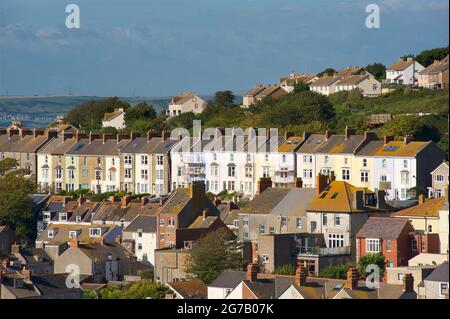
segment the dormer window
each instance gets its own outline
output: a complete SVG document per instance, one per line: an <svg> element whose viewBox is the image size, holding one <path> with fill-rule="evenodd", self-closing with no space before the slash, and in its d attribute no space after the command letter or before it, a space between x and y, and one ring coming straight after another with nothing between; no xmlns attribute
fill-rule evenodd
<svg viewBox="0 0 450 319"><path fill-rule="evenodd" d="M142 229L138 229L138 231L137 229L138 237L142 237L143 231Z"/></svg>
<svg viewBox="0 0 450 319"><path fill-rule="evenodd" d="M69 231L69 238L77 238L77 231Z"/></svg>
<svg viewBox="0 0 450 319"><path fill-rule="evenodd" d="M50 222L51 218L51 213L49 212L44 212L43 215L43 221L48 222Z"/></svg>
<svg viewBox="0 0 450 319"><path fill-rule="evenodd" d="M76 216L76 222L81 222L81 216Z"/></svg>
<svg viewBox="0 0 450 319"><path fill-rule="evenodd" d="M101 229L99 228L89 228L89 236L92 237L100 237L101 235Z"/></svg>
<svg viewBox="0 0 450 319"><path fill-rule="evenodd" d="M60 213L59 216L59 221L67 221L67 213Z"/></svg>
<svg viewBox="0 0 450 319"><path fill-rule="evenodd" d="M55 229L52 229L48 230L48 238L54 238L55 234L56 234L54 230Z"/></svg>

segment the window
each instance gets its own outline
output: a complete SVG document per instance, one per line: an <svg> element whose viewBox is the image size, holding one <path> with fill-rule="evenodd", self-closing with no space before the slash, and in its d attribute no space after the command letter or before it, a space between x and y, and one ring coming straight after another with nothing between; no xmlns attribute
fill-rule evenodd
<svg viewBox="0 0 450 319"><path fill-rule="evenodd" d="M407 160L403 160L403 168L408 168L408 161Z"/></svg>
<svg viewBox="0 0 450 319"><path fill-rule="evenodd" d="M59 221L67 221L67 213L60 213L59 216Z"/></svg>
<svg viewBox="0 0 450 319"><path fill-rule="evenodd" d="M337 215L336 213L335 218L335 226L340 226L341 224L341 219L340 215Z"/></svg>
<svg viewBox="0 0 450 319"><path fill-rule="evenodd" d="M235 228L239 228L239 220L237 219L238 220L233 220L233 225Z"/></svg>
<svg viewBox="0 0 450 319"><path fill-rule="evenodd" d="M89 175L89 170L87 169L82 169L82 175L81 173L82 177L88 177Z"/></svg>
<svg viewBox="0 0 450 319"><path fill-rule="evenodd" d="M428 232L431 233L433 229L432 230L432 225L428 225Z"/></svg>
<svg viewBox="0 0 450 319"><path fill-rule="evenodd" d="M373 91L377 91L378 87L378 85L377 84L373 84L373 88L372 86Z"/></svg>
<svg viewBox="0 0 450 319"><path fill-rule="evenodd" d="M243 234L243 238L246 239L250 238L249 237L249 233L248 232L244 232Z"/></svg>
<svg viewBox="0 0 450 319"><path fill-rule="evenodd" d="M269 155L267 154L265 154L265 161L268 162L269 160Z"/></svg>
<svg viewBox="0 0 450 319"><path fill-rule="evenodd" d="M56 169L56 177L57 179L61 179L62 177L62 170L60 169Z"/></svg>
<svg viewBox="0 0 450 319"><path fill-rule="evenodd" d="M216 165L212 165L211 168L211 176L217 177L218 175L218 166Z"/></svg>
<svg viewBox="0 0 450 319"><path fill-rule="evenodd" d="M342 234L329 234L328 237L328 247L331 248L335 248L344 247L344 235Z"/></svg>
<svg viewBox="0 0 450 319"><path fill-rule="evenodd" d="M362 162L363 167L367 167L367 159L363 159Z"/></svg>
<svg viewBox="0 0 450 319"><path fill-rule="evenodd" d="M252 161L251 160L251 154L248 154L246 155L247 161L248 162Z"/></svg>
<svg viewBox="0 0 450 319"><path fill-rule="evenodd" d="M245 177L250 178L253 176L253 168L251 167L246 167L245 170Z"/></svg>
<svg viewBox="0 0 450 319"><path fill-rule="evenodd" d="M179 177L183 176L183 168L182 167L178 167L177 170L177 176Z"/></svg>
<svg viewBox="0 0 450 319"><path fill-rule="evenodd" d="M287 224L287 217L282 216L281 219L281 227L285 227Z"/></svg>
<svg viewBox="0 0 450 319"><path fill-rule="evenodd" d="M448 291L448 283L440 283L440 296L445 296Z"/></svg>
<svg viewBox="0 0 450 319"><path fill-rule="evenodd" d="M138 243L137 249L140 250L142 250L142 243Z"/></svg>
<svg viewBox="0 0 450 319"><path fill-rule="evenodd" d="M402 171L401 174L401 183L404 184L409 184L409 172Z"/></svg>
<svg viewBox="0 0 450 319"><path fill-rule="evenodd" d="M302 229L302 218L296 218L296 228L300 229L301 227Z"/></svg>
<svg viewBox="0 0 450 319"><path fill-rule="evenodd" d="M132 159L131 155L126 155L124 158L124 164L130 164L128 165L132 164Z"/></svg>
<svg viewBox="0 0 450 319"><path fill-rule="evenodd" d="M265 178L270 177L269 168L270 167L263 167L263 177Z"/></svg>
<svg viewBox="0 0 450 319"><path fill-rule="evenodd" d="M174 220L174 218L170 217L168 220L168 226L174 226L175 225Z"/></svg>
<svg viewBox="0 0 450 319"><path fill-rule="evenodd" d="M114 166L115 164L115 158L112 158L111 161L111 165Z"/></svg>
<svg viewBox="0 0 450 319"><path fill-rule="evenodd" d="M100 237L101 233L101 229L99 228L90 228L89 231L89 236L92 237Z"/></svg>
<svg viewBox="0 0 450 319"><path fill-rule="evenodd" d="M380 251L380 240L378 239L368 239L370 238L366 239L366 252L371 253L379 253Z"/></svg>
<svg viewBox="0 0 450 319"><path fill-rule="evenodd" d="M245 225L249 225L249 217L247 216L243 216L243 223L244 227Z"/></svg>
<svg viewBox="0 0 450 319"><path fill-rule="evenodd" d="M76 222L81 222L81 216L76 216Z"/></svg>
<svg viewBox="0 0 450 319"><path fill-rule="evenodd" d="M164 219L160 219L159 224L161 225L159 226L164 226Z"/></svg>
<svg viewBox="0 0 450 319"><path fill-rule="evenodd" d="M75 174L73 169L69 169L68 172L68 177L69 179L73 179L75 178Z"/></svg>
<svg viewBox="0 0 450 319"><path fill-rule="evenodd" d="M131 178L131 176L132 170L130 169L125 169L124 172L124 177L127 178Z"/></svg>
<svg viewBox="0 0 450 319"><path fill-rule="evenodd" d="M382 168L386 168L387 166L387 161L388 160L384 159L382 161Z"/></svg>
<svg viewBox="0 0 450 319"><path fill-rule="evenodd" d="M367 171L361 171L361 182L368 182L369 176L368 178L369 172Z"/></svg>
<svg viewBox="0 0 450 319"><path fill-rule="evenodd" d="M147 181L148 179L148 171L147 169L143 169L142 171L141 169L141 178L142 180Z"/></svg>
<svg viewBox="0 0 450 319"><path fill-rule="evenodd" d="M163 165L164 163L164 159L163 155L157 155L157 165Z"/></svg>
<svg viewBox="0 0 450 319"><path fill-rule="evenodd" d="M317 223L316 221L312 221L311 220L310 225L311 232L315 232L317 228Z"/></svg>
<svg viewBox="0 0 450 319"><path fill-rule="evenodd" d="M398 273L397 276L397 280L401 282L403 282L403 280L404 274L402 273Z"/></svg>
<svg viewBox="0 0 450 319"><path fill-rule="evenodd" d="M350 180L350 170L348 169L342 169L342 179L345 180Z"/></svg>
<svg viewBox="0 0 450 319"><path fill-rule="evenodd" d="M110 171L109 174L109 181L111 182L115 182L116 178L116 172L112 171Z"/></svg>
<svg viewBox="0 0 450 319"><path fill-rule="evenodd" d="M269 255L267 254L262 254L261 256L262 262L263 264L267 264L269 261Z"/></svg>
<svg viewBox="0 0 450 319"><path fill-rule="evenodd" d="M348 163L348 158L346 157L345 156L344 161L345 165L349 164Z"/></svg>
<svg viewBox="0 0 450 319"><path fill-rule="evenodd" d="M306 163L312 163L312 156L310 155L306 155L304 156L303 157L303 162Z"/></svg>
<svg viewBox="0 0 450 319"><path fill-rule="evenodd" d="M264 224L260 224L259 227L259 233L262 234L265 232L265 228Z"/></svg>
<svg viewBox="0 0 450 319"><path fill-rule="evenodd" d="M83 165L86 166L87 164L87 157L84 157L83 160Z"/></svg>
<svg viewBox="0 0 450 319"><path fill-rule="evenodd" d="M270 226L269 228L269 232L270 234L274 234L275 232L275 230L273 226Z"/></svg>
<svg viewBox="0 0 450 319"><path fill-rule="evenodd" d="M164 170L159 170L161 169L157 170L156 171L156 179L163 180L164 178Z"/></svg>
<svg viewBox="0 0 450 319"><path fill-rule="evenodd" d="M96 180L101 180L101 171L100 170L96 170Z"/></svg>
<svg viewBox="0 0 450 319"><path fill-rule="evenodd" d="M232 152L230 155L230 161L234 161L234 155Z"/></svg>
<svg viewBox="0 0 450 319"><path fill-rule="evenodd" d="M443 182L444 180L444 176L442 175L436 175L435 178L436 181L439 182Z"/></svg>
<svg viewBox="0 0 450 319"><path fill-rule="evenodd" d="M313 174L312 171L312 169L304 169L303 172L303 177L307 179L311 179Z"/></svg>
<svg viewBox="0 0 450 319"><path fill-rule="evenodd" d="M329 163L329 156L325 156L324 159L324 163L327 164Z"/></svg>
<svg viewBox="0 0 450 319"><path fill-rule="evenodd" d="M42 178L44 179L48 179L48 170L49 169L45 168L43 169L42 170Z"/></svg>
<svg viewBox="0 0 450 319"><path fill-rule="evenodd" d="M69 231L69 238L76 238L77 236L77 231Z"/></svg>
<svg viewBox="0 0 450 319"><path fill-rule="evenodd" d="M53 238L54 236L54 230L52 229L50 230L48 230L48 235L47 233L48 237L49 238Z"/></svg>
<svg viewBox="0 0 450 319"><path fill-rule="evenodd" d="M213 160L216 161L217 161L217 154L215 153L213 153Z"/></svg>
<svg viewBox="0 0 450 319"><path fill-rule="evenodd" d="M141 164L144 165L148 165L148 156L146 155L141 155Z"/></svg>
<svg viewBox="0 0 450 319"><path fill-rule="evenodd" d="M228 176L231 177L235 177L236 171L236 167L231 165L229 166L228 167Z"/></svg>
<svg viewBox="0 0 450 319"><path fill-rule="evenodd" d="M381 175L380 177L380 181L385 182L387 181L387 176L385 175Z"/></svg>
<svg viewBox="0 0 450 319"><path fill-rule="evenodd" d="M282 162L285 163L286 161L286 156L284 153L282 156Z"/></svg>

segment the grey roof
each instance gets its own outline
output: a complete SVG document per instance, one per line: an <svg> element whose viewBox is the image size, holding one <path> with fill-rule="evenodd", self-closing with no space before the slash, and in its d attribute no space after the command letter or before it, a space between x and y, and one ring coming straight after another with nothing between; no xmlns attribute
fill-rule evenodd
<svg viewBox="0 0 450 319"><path fill-rule="evenodd" d="M378 141L370 141L363 146L357 153L357 155L365 156L369 156L374 154L375 151L381 147L384 143L384 141L380 141L376 140Z"/></svg>
<svg viewBox="0 0 450 319"><path fill-rule="evenodd" d="M275 280L271 279L257 279L259 280L255 281L244 280L245 285L255 294L258 299L274 299L277 297L275 293Z"/></svg>
<svg viewBox="0 0 450 319"><path fill-rule="evenodd" d="M76 142L76 138L69 138L63 141L62 138L60 138L54 137L39 150L38 153L41 154L62 155L70 149Z"/></svg>
<svg viewBox="0 0 450 319"><path fill-rule="evenodd" d="M27 264L34 263L38 263L38 261L33 257L36 256L41 257L44 263L45 262L49 262L52 260L51 259L44 249L40 248L24 248L20 250L20 254L25 260Z"/></svg>
<svg viewBox="0 0 450 319"><path fill-rule="evenodd" d="M351 135L346 141L345 136L341 135L332 135L323 145L323 146L319 148L317 152L320 153L344 154L353 154L356 150L359 145L364 141L364 135Z"/></svg>
<svg viewBox="0 0 450 319"><path fill-rule="evenodd" d="M80 300L82 295L82 290L79 288L67 288L66 281L68 274L55 274L53 275L42 276L36 277L32 277L32 281L34 285L40 292L44 296L52 296L67 293L72 293L76 292L80 294Z"/></svg>
<svg viewBox="0 0 450 319"><path fill-rule="evenodd" d="M22 138L18 135L12 135L9 140L7 135L0 135L0 151L5 152L14 152L33 153L35 152L46 143L48 139L46 135L39 135L35 138L31 135L26 135Z"/></svg>
<svg viewBox="0 0 450 319"><path fill-rule="evenodd" d="M427 277L426 276L425 281L444 282L449 282L449 266L448 262L444 262L444 263L435 268L431 274Z"/></svg>
<svg viewBox="0 0 450 319"><path fill-rule="evenodd" d="M117 139L107 139L104 144L102 139L94 139L91 144L88 139L82 139L71 147L65 154L72 155L87 155L85 156L94 155L118 155L122 147L126 145L130 140L128 139L121 139L117 144Z"/></svg>
<svg viewBox="0 0 450 319"><path fill-rule="evenodd" d="M168 153L172 148L178 141L176 140L172 140L169 138L163 140L161 137L154 137L149 140L145 137L138 137L131 141L121 149L121 153L145 153L149 154L150 153L154 153L161 154Z"/></svg>
<svg viewBox="0 0 450 319"><path fill-rule="evenodd" d="M372 238L393 239L397 239L405 228L408 227L409 222L406 219L382 217L372 217L367 220L357 233L356 237L365 238ZM413 231L412 225L409 230Z"/></svg>
<svg viewBox="0 0 450 319"><path fill-rule="evenodd" d="M314 153L326 142L326 138L324 134L311 134L300 147L296 152L299 153Z"/></svg>
<svg viewBox="0 0 450 319"><path fill-rule="evenodd" d="M246 273L245 271L224 270L209 286L209 287L213 287L224 288L234 289L236 287L245 279Z"/></svg>
<svg viewBox="0 0 450 319"><path fill-rule="evenodd" d="M155 233L157 229L156 228L156 216L142 216L140 215L124 229L124 232L135 232L140 229L145 233Z"/></svg>

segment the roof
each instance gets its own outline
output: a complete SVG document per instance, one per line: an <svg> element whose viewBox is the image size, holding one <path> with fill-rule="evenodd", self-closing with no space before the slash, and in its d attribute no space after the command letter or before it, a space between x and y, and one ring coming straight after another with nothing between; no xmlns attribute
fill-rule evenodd
<svg viewBox="0 0 450 319"><path fill-rule="evenodd" d="M244 271L225 270L207 287L211 287L224 288L233 289L239 285L245 278L246 276L246 272Z"/></svg>
<svg viewBox="0 0 450 319"><path fill-rule="evenodd" d="M130 253L122 245L118 244L105 244L95 243L93 244L80 244L78 247L82 252L92 260L96 259L98 262L107 260L109 255L112 254L112 257L116 258L116 257L122 260L128 260Z"/></svg>
<svg viewBox="0 0 450 319"><path fill-rule="evenodd" d="M275 293L275 281L271 279L259 279L255 281L244 280L243 282L252 292L258 299L274 299L277 297Z"/></svg>
<svg viewBox="0 0 450 319"><path fill-rule="evenodd" d="M134 219L123 231L126 232L136 232L141 229L143 233L154 233L157 231L156 222L156 216L142 216L140 215Z"/></svg>
<svg viewBox="0 0 450 319"><path fill-rule="evenodd" d="M280 83L284 83L287 85L294 85L295 83L302 82L306 83L310 81L316 77L316 75L314 74L308 74L304 73L306 74L299 74L291 75L287 77L281 77L280 79Z"/></svg>
<svg viewBox="0 0 450 319"><path fill-rule="evenodd" d="M326 86L326 87L330 86L334 84L341 79L340 77L326 76L320 78L314 82L309 85L312 87L319 87Z"/></svg>
<svg viewBox="0 0 450 319"><path fill-rule="evenodd" d="M448 198L443 196L444 197L434 198L430 199L421 204L404 209L394 213L392 213L392 216L397 217L439 217L439 211L446 205Z"/></svg>
<svg viewBox="0 0 450 319"><path fill-rule="evenodd" d="M123 109L117 109L112 112L106 113L105 112L103 121L109 121L120 115L124 113Z"/></svg>
<svg viewBox="0 0 450 319"><path fill-rule="evenodd" d="M359 155L371 156L388 157L414 157L418 154L426 147L433 142L411 141L407 144L403 141L392 141L386 144L382 141L370 141L356 153Z"/></svg>
<svg viewBox="0 0 450 319"><path fill-rule="evenodd" d="M191 199L189 191L189 189L185 188L177 188L169 197L166 202L162 207L159 212L160 213L164 213L179 214L183 209L186 206L190 203Z"/></svg>
<svg viewBox="0 0 450 319"><path fill-rule="evenodd" d="M30 264L44 262L49 262L52 260L51 259L45 250L41 248L35 248L29 247L31 248L26 248L20 249L20 255L25 259L26 263L26 264ZM35 257L39 257L42 258L42 261L37 260Z"/></svg>
<svg viewBox="0 0 450 319"><path fill-rule="evenodd" d="M82 295L82 290L79 288L68 288L66 283L67 277L68 279L68 274L52 274L54 275L38 276L32 276L32 282L39 291L43 296L53 296L68 293L72 293L76 292L80 294L80 300Z"/></svg>
<svg viewBox="0 0 450 319"><path fill-rule="evenodd" d="M257 195L242 208L238 213L247 214L263 214L282 215L284 216L289 215L300 216L304 215L305 211L313 199L316 191L314 188L269 188Z"/></svg>
<svg viewBox="0 0 450 319"><path fill-rule="evenodd" d="M303 136L294 136L290 137L278 146L278 152L293 152L299 148L302 144L303 140L304 142Z"/></svg>
<svg viewBox="0 0 450 319"><path fill-rule="evenodd" d="M320 149L326 142L326 136L323 134L311 134L305 141L297 150L296 152L299 153L316 153L318 149Z"/></svg>
<svg viewBox="0 0 450 319"><path fill-rule="evenodd" d="M197 279L193 279L191 280L184 281L170 282L166 283L167 285L181 295L184 299L188 299L207 298L207 287L201 280Z"/></svg>
<svg viewBox="0 0 450 319"><path fill-rule="evenodd" d="M404 70L414 63L415 61L412 59L407 60L399 59L386 70L389 71L402 71Z"/></svg>
<svg viewBox="0 0 450 319"><path fill-rule="evenodd" d="M394 218L374 217L370 217L364 224L360 229L356 235L357 238L370 238L393 239L397 239L410 222L406 219ZM409 227L412 229L412 226Z"/></svg>
<svg viewBox="0 0 450 319"><path fill-rule="evenodd" d="M172 99L171 104L174 105L181 105L185 103L191 99L191 98L195 98L194 97L203 101L200 97L193 93L190 93L189 91L189 93L178 96L174 96Z"/></svg>
<svg viewBox="0 0 450 319"><path fill-rule="evenodd" d="M194 221L188 228L201 228L206 229L210 227L214 222L219 219L220 221L220 217L218 216L206 216L204 219L203 216L198 216Z"/></svg>
<svg viewBox="0 0 450 319"><path fill-rule="evenodd" d="M244 94L242 95L244 96L248 96L253 97L257 95L259 93L265 89L265 86L261 85L262 84L258 84L256 85Z"/></svg>
<svg viewBox="0 0 450 319"><path fill-rule="evenodd" d="M121 202L104 202L98 211L91 220L94 221L100 221L117 222L122 221L130 222L134 220L137 216L141 215L152 216L157 214L157 210L160 206L159 202L155 202L147 203L143 206L141 202L131 202L127 204L127 206L123 207Z"/></svg>
<svg viewBox="0 0 450 319"><path fill-rule="evenodd" d="M279 90L283 90L284 93L285 91L278 85L274 85L266 87L263 91L259 92L256 96L257 98L261 98L268 97L275 93L275 92Z"/></svg>
<svg viewBox="0 0 450 319"><path fill-rule="evenodd" d="M354 200L356 191L361 191L365 194L372 194L374 193L367 188L361 187L356 187L344 181L332 181L319 195L314 198L307 210L310 211L339 212L354 213L361 212L361 210L357 210L354 206ZM362 211L373 210L377 208L365 206Z"/></svg>
<svg viewBox="0 0 450 319"><path fill-rule="evenodd" d="M40 242L44 242L50 245L58 245L69 242L71 239L69 235L69 231L76 231L78 235L77 237L80 243L96 243L100 242L102 237L111 232L117 226L105 225L98 225L92 224L88 225L76 224L67 224L51 223L39 236L36 241ZM101 228L101 237L94 237L90 236L89 231L90 228ZM54 233L52 238L48 236L48 231L53 229Z"/></svg>
<svg viewBox="0 0 450 319"><path fill-rule="evenodd" d="M26 135L22 138L18 135L12 135L9 140L7 134L2 134L0 137L0 151L3 152L31 153L34 153L47 142L48 139L46 135L38 135L34 138L33 135Z"/></svg>
<svg viewBox="0 0 450 319"><path fill-rule="evenodd" d="M442 167L446 167L448 171L449 167L449 162L445 161L442 163L431 172L431 174L433 174Z"/></svg>
<svg viewBox="0 0 450 319"><path fill-rule="evenodd" d="M94 139L90 144L89 139L81 139L69 149L66 153L66 155L83 155L87 156L92 155L96 156L99 155L118 155L121 148L131 141L128 139L123 139L118 142L116 138L107 139L104 143L102 139Z"/></svg>
<svg viewBox="0 0 450 319"><path fill-rule="evenodd" d="M429 276L424 279L425 281L442 282L449 282L449 266L448 262L445 262L435 268Z"/></svg>
<svg viewBox="0 0 450 319"><path fill-rule="evenodd" d="M149 140L144 137L138 137L131 141L121 149L121 153L126 153L133 154L137 153L154 154L165 154L169 152L176 143L178 143L178 140L173 140L169 138L164 139L160 137L154 137Z"/></svg>
<svg viewBox="0 0 450 319"><path fill-rule="evenodd" d="M357 149L361 144L365 140L363 135L350 135L347 140L344 135L331 135L328 139L317 151L317 153L340 154L354 154Z"/></svg>
<svg viewBox="0 0 450 319"><path fill-rule="evenodd" d="M344 78L337 83L337 85L356 85L365 80L370 78L370 75L368 74L363 74L359 75L351 75Z"/></svg>
<svg viewBox="0 0 450 319"><path fill-rule="evenodd" d="M346 77L351 76L358 72L363 68L359 66L350 66L341 70L336 74L339 76Z"/></svg>
<svg viewBox="0 0 450 319"><path fill-rule="evenodd" d="M36 153L40 154L63 155L67 151L76 143L76 138L68 138L64 140L61 138L56 138L56 137L51 139L48 143Z"/></svg>

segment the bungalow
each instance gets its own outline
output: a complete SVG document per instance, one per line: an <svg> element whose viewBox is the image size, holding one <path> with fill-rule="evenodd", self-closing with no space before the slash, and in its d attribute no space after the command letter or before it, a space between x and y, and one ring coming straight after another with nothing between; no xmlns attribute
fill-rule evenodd
<svg viewBox="0 0 450 319"><path fill-rule="evenodd" d="M243 103L241 107L246 108L247 108L251 105L257 104L256 103L256 96L266 88L266 87L260 84L256 84L255 86L245 93L243 95Z"/></svg>
<svg viewBox="0 0 450 319"><path fill-rule="evenodd" d="M302 82L306 84L310 84L314 82L320 78L317 75L308 73L300 74L291 73L289 76L280 78L280 85L285 91L289 93L293 92L296 84Z"/></svg>

